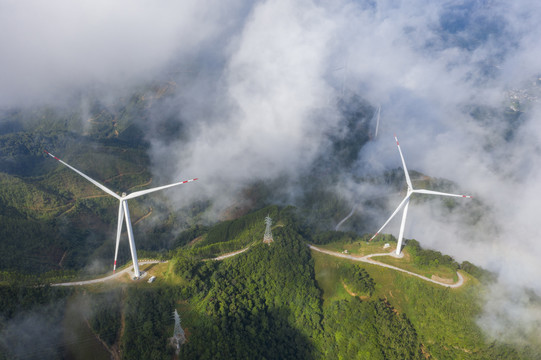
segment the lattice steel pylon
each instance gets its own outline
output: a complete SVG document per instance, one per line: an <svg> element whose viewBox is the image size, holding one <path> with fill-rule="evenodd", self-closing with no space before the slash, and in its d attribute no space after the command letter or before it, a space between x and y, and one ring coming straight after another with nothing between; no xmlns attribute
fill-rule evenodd
<svg viewBox="0 0 541 360"><path fill-rule="evenodd" d="M186 340L185 335L185 333L180 324L180 317L176 309L175 309L173 313L174 318L175 322L174 333L172 339L173 344L176 348L176 352L178 356L178 354L180 349L180 347Z"/></svg>
<svg viewBox="0 0 541 360"><path fill-rule="evenodd" d="M263 240L264 243L269 243L273 242L273 239L271 231L272 219L269 217L271 216L268 216L265 218L266 228Z"/></svg>

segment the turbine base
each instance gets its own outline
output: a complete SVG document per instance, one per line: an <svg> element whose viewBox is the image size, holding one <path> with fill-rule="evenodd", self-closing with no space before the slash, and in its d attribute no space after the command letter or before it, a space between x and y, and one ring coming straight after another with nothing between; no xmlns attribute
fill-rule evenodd
<svg viewBox="0 0 541 360"><path fill-rule="evenodd" d="M134 281L138 281L144 279L148 274L148 273L144 271L140 271L140 276L138 277L136 277L134 271L132 270L133 271L129 271L130 279Z"/></svg>

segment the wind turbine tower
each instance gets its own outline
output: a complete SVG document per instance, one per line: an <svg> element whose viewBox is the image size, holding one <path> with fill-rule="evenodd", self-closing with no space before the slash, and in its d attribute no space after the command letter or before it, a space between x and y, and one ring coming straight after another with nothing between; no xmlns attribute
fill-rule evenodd
<svg viewBox="0 0 541 360"><path fill-rule="evenodd" d="M453 197L472 198L472 196L446 193L423 189L413 189L412 183L410 178L400 146L397 137L395 136L396 142L401 159L405 175L407 186L407 193L405 197L395 210L387 221L383 225L375 234L370 240L370 241L374 239L385 227L401 209L404 209L401 224L398 238L398 242L396 251L396 255L400 255L402 246L403 236L406 220L407 214L410 198L413 194L421 194L436 195Z"/></svg>
<svg viewBox="0 0 541 360"><path fill-rule="evenodd" d="M73 167L66 163L47 151L44 150L48 155L58 161L86 179L108 194L119 200L119 206L115 254L113 268L113 274L116 270L116 266L121 232L124 219L126 220L126 226L129 240L130 250L133 262L134 278L139 278L140 274L132 227L128 205L128 200L157 191L198 180L197 178L192 179L154 188L135 192L130 194L123 192L121 196L106 187Z"/></svg>

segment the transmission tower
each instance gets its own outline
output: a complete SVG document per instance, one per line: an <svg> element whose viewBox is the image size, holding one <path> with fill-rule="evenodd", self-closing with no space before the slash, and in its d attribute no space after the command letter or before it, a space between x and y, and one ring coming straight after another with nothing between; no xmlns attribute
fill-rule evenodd
<svg viewBox="0 0 541 360"><path fill-rule="evenodd" d="M175 309L173 313L173 315L175 322L174 333L172 339L171 339L174 347L176 347L176 354L178 355L180 348L180 347L186 340L184 331L181 326L180 323L180 317L176 309Z"/></svg>
<svg viewBox="0 0 541 360"><path fill-rule="evenodd" d="M271 216L268 216L265 218L266 228L263 241L265 243L269 243L273 242L273 239L271 231L272 219L269 217Z"/></svg>

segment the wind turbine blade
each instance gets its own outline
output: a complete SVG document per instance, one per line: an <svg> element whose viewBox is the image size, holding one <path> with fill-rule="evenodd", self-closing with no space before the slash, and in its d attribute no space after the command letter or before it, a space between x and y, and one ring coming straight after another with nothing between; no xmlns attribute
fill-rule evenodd
<svg viewBox="0 0 541 360"><path fill-rule="evenodd" d="M409 206L409 199L408 199L405 204L402 218L401 223L397 244L396 255L400 255L401 250L402 246L403 237L405 226L408 208Z"/></svg>
<svg viewBox="0 0 541 360"><path fill-rule="evenodd" d="M377 115L377 120L376 124L375 135L374 137L377 137L378 133L379 126L380 120L380 116L381 106L382 105L378 106Z"/></svg>
<svg viewBox="0 0 541 360"><path fill-rule="evenodd" d="M103 185L71 166L58 158L52 154L45 150L44 151L44 152L53 158L69 168L77 173L98 187L105 192L114 197L118 199L121 199L121 197Z"/></svg>
<svg viewBox="0 0 541 360"><path fill-rule="evenodd" d="M403 166L404 171L406 179L407 185L408 185L408 189L412 190L413 189L409 174L407 169L403 155L401 150L397 136L395 134L395 138L396 142L400 155Z"/></svg>
<svg viewBox="0 0 541 360"><path fill-rule="evenodd" d="M421 189L417 189L419 190L413 190L413 193L416 193L433 195L448 196L453 197L472 198L474 197L467 195L456 194L446 193L429 190Z"/></svg>
<svg viewBox="0 0 541 360"><path fill-rule="evenodd" d="M135 192L128 195L123 198L126 200L131 199L136 197L150 193L161 190L179 185L180 185L198 180L198 178L194 178L194 179L187 180L163 186L145 190Z"/></svg>
<svg viewBox="0 0 541 360"><path fill-rule="evenodd" d="M398 206L396 209L388 219L383 225L375 234L369 241L372 241L385 227L393 218L402 208L408 201L409 203L409 199L411 195L412 194L408 194L402 201Z"/></svg>
<svg viewBox="0 0 541 360"><path fill-rule="evenodd" d="M119 244L121 233L123 223L124 215L123 205L123 201L122 200L118 203L120 203L119 208L118 220L117 227L117 232L116 243L114 260L114 264L113 273L115 273L116 269L118 251L119 247Z"/></svg>

